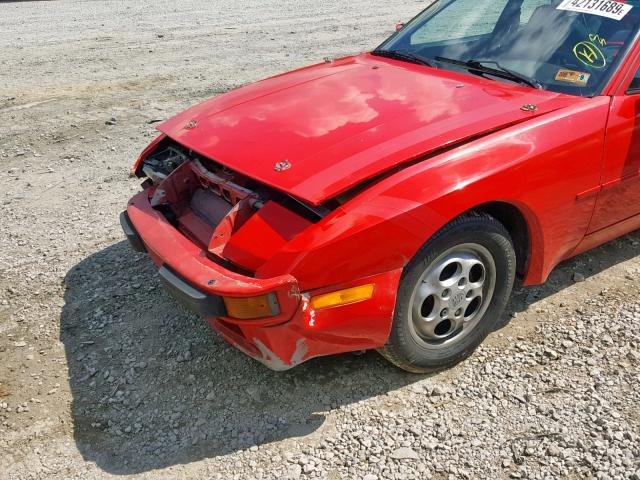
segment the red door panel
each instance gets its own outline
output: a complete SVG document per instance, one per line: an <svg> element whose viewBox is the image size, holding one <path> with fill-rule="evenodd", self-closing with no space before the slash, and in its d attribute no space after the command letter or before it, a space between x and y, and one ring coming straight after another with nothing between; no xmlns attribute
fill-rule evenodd
<svg viewBox="0 0 640 480"><path fill-rule="evenodd" d="M602 182L603 186L597 203L595 212L589 230L589 234L625 220L640 213L640 95L630 95L613 97L605 144L603 177Z"/></svg>

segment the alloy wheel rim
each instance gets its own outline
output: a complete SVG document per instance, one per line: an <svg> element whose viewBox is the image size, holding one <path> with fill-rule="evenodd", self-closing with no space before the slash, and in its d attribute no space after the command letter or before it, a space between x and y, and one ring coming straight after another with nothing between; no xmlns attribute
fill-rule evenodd
<svg viewBox="0 0 640 480"><path fill-rule="evenodd" d="M449 347L465 338L480 322L492 300L495 288L496 274L495 262L490 252L480 244L468 243L455 246L440 255L423 273L412 294L409 314L412 334L415 340L426 348L437 349Z"/></svg>

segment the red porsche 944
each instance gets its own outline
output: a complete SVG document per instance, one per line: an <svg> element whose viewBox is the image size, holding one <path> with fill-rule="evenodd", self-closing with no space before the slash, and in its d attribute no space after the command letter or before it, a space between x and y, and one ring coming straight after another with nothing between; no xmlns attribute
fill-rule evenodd
<svg viewBox="0 0 640 480"><path fill-rule="evenodd" d="M541 284L561 261L640 227L640 2L600 0L435 0L373 51L315 65L248 85L194 107L158 126L161 134L141 155L132 172L144 180L142 191L131 199L120 221L134 249L149 253L167 290L181 303L206 319L217 332L245 353L278 371L290 368L313 357L374 348L399 367L415 373L447 368L469 356L498 324L517 277L525 285Z"/></svg>

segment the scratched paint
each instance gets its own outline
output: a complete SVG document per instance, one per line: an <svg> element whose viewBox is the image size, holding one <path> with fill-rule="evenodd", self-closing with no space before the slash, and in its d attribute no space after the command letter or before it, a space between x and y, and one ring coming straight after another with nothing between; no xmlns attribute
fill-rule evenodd
<svg viewBox="0 0 640 480"><path fill-rule="evenodd" d="M287 363L279 357L260 340L254 337L253 342L261 353L262 357L256 359L272 370L279 371L286 371L298 365L308 359L304 357L308 352L308 346L305 339L303 338L298 339L295 350L290 359Z"/></svg>

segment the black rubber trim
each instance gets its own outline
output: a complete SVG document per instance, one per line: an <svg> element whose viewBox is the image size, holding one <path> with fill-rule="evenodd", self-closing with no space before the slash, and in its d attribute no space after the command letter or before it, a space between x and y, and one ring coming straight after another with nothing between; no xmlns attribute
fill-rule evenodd
<svg viewBox="0 0 640 480"><path fill-rule="evenodd" d="M139 252L146 253L147 250L140 236L133 225L126 211L120 214L120 222L123 230L133 249Z"/></svg>
<svg viewBox="0 0 640 480"><path fill-rule="evenodd" d="M204 318L215 318L228 316L226 310L222 297L218 296L210 295L197 289L188 283L164 265L159 271L161 281L166 290L181 304L190 311Z"/></svg>

